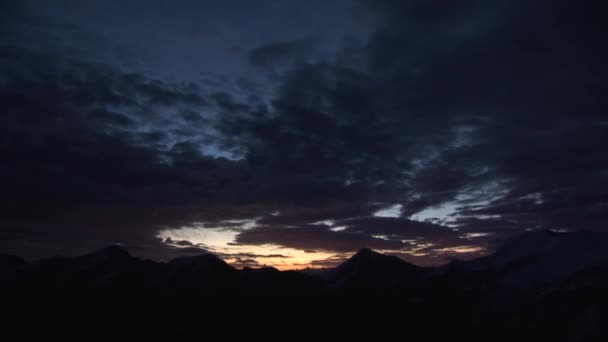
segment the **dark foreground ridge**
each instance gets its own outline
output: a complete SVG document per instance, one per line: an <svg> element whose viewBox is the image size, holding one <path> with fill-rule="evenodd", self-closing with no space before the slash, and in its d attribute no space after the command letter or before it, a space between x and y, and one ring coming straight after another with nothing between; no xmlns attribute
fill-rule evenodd
<svg viewBox="0 0 608 342"><path fill-rule="evenodd" d="M544 231L526 234L507 243L492 255L471 261L458 261L439 268L422 268L409 264L398 258L363 249L341 265L317 277L294 271L281 272L273 268L237 270L212 254L179 258L164 264L136 258L116 245L76 258L55 258L29 263L15 256L0 255L0 286L5 312L10 318L5 326L28 338L59 336L64 340L147 340L206 337L212 340L251 338L284 340L290 337L380 339L398 334L404 339L431 340L446 337L473 340L511 340L521 338L552 341L599 341L608 338L608 303L605 293L608 289L608 236L601 233L557 233ZM240 329L224 330L225 324L238 325ZM337 323L344 320L349 323L345 326Z"/></svg>

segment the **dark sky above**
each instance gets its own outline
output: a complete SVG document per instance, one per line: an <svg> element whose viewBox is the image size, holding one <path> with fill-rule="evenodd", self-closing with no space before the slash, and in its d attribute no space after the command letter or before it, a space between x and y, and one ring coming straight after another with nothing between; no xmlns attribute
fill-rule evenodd
<svg viewBox="0 0 608 342"><path fill-rule="evenodd" d="M136 255L158 259L210 250L238 266L267 264L283 268L333 265L363 246L380 250L419 264L438 264L454 258L470 258L488 252L507 237L529 230L608 230L608 129L604 21L599 2L566 0L336 0L280 1L108 0L0 1L0 250L31 258L77 254L118 242Z"/></svg>

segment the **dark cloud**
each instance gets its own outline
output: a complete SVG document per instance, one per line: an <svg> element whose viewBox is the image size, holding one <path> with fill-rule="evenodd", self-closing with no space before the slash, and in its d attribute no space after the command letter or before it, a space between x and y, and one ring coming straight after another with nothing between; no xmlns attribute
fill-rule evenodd
<svg viewBox="0 0 608 342"><path fill-rule="evenodd" d="M185 129L192 129L192 119L182 122L160 113L163 109L149 108L149 82L144 76L124 73L110 66L66 60L59 64L53 63L54 54L47 56L19 48L6 48L1 51L3 81L0 85L0 100L3 104L2 127L2 148L3 164L11 166L1 171L6 186L1 200L6 203L42 203L50 201L59 207L67 203L92 204L140 203L153 201L174 202L214 199L212 182L226 189L237 163L215 158L202 139L179 136L167 131L167 125ZM170 87L162 88L163 84L154 84L155 98L162 98L163 104L197 110L188 93L181 93ZM204 136L205 124L198 121L199 136Z"/></svg>
<svg viewBox="0 0 608 342"><path fill-rule="evenodd" d="M209 252L204 249L197 247L179 247L181 248L174 249L170 249L173 253L170 254L165 251L156 251L156 253L161 254L166 254L165 259L167 260L171 260L175 258L183 256L184 254L189 255L197 255L209 253Z"/></svg>
<svg viewBox="0 0 608 342"><path fill-rule="evenodd" d="M350 252L362 247L408 251L412 246L400 240L418 239L435 243L435 250L460 245L464 233L492 233L491 238L465 239L466 244L490 246L505 237L526 229L605 230L608 216L608 155L603 151L608 132L606 116L606 65L601 43L605 26L599 5L565 0L553 1L470 0L451 4L413 0L380 0L355 3L361 31L333 40L351 6L339 1L327 8L327 18L336 18L320 32L302 32L293 16L280 17L282 31L264 24L258 33L248 32L256 23L222 6L189 5L225 15L228 28L211 23L199 27L184 10L153 4L134 20L146 27L157 20L159 7L171 12L170 31L155 30L158 43L146 45L147 37L115 15L115 6L71 6L64 2L55 9L27 4L1 2L0 71L0 129L2 232L3 245L9 250L61 250L69 253L107 243L120 242L155 253L174 253L173 249L155 238L159 229L203 222L211 227L232 225L225 220L258 218L259 226L238 234L237 243L261 245L267 243L313 251ZM126 54L135 59L151 56L160 60L122 64L104 52L112 40L133 43L133 36L144 38ZM183 47L205 38L215 51L196 51L196 56L213 55L206 61L192 61ZM373 217L374 211L401 203L401 218ZM262 10L295 13L304 9L264 2ZM410 216L423 211L435 212L435 221L417 222ZM262 38L234 43L232 31ZM219 74L200 80L210 72L197 67L208 62ZM312 224L329 219L346 230L334 232L327 224ZM91 33L79 20L91 18ZM234 54L254 68L234 62ZM325 6L316 2L312 9L321 13ZM111 28L103 18L118 18ZM130 4L123 15L140 8ZM83 15L97 8L100 16ZM229 46L231 58L219 51ZM187 72L173 68L189 64ZM440 212L451 206L451 215Z"/></svg>
<svg viewBox="0 0 608 342"><path fill-rule="evenodd" d="M245 253L239 253L237 254L232 254L230 255L234 257L247 258L277 258L282 259L289 258L291 257L286 255L280 254L265 254Z"/></svg>
<svg viewBox="0 0 608 342"><path fill-rule="evenodd" d="M172 89L171 86L158 81L154 81L150 82L140 82L135 85L137 91L148 99L152 104L156 104L168 106L172 106L178 103L182 104L203 105L207 103L199 94L188 92L188 86L183 87L184 89Z"/></svg>
<svg viewBox="0 0 608 342"><path fill-rule="evenodd" d="M524 196L540 191L547 197L558 195L555 189L565 188L559 196L577 198L575 188L604 184L606 158L600 153L602 140L608 133L600 115L606 107L599 92L603 87L598 78L606 69L597 57L602 55L598 45L589 43L598 36L600 21L592 8L568 1L531 3L495 1L486 2L472 1L447 8L430 3L381 1L368 4L379 16L379 26L363 52L370 62L368 70L363 72L328 64L304 64L286 78L275 104L276 116L243 118L236 122L240 130L226 132L243 133L251 157L272 167L276 178L287 172L290 178L325 182L333 195L340 193L357 198L389 198L399 195L418 210L454 199L459 193L480 187L492 180L509 180L508 191ZM349 187L334 183L335 178L351 182ZM578 51L584 63L575 63L574 51ZM407 199L412 193L420 197L414 200Z"/></svg>
<svg viewBox="0 0 608 342"><path fill-rule="evenodd" d="M315 51L319 44L318 38L308 37L287 42L274 43L261 46L251 50L249 53L249 61L253 66L264 69L274 70L279 67L288 64L305 62L307 58L310 58L316 55L317 51Z"/></svg>
<svg viewBox="0 0 608 342"><path fill-rule="evenodd" d="M357 217L368 216L380 208L380 206L366 203L343 203L337 202L335 203L328 203L323 206L307 206L303 205L293 206L280 206L280 210L275 211L263 217L258 221L260 224L279 225L293 225L308 224L328 220L344 219Z"/></svg>
<svg viewBox="0 0 608 342"><path fill-rule="evenodd" d="M179 246L194 246L194 244L192 242L184 240L180 240L176 241L173 241L173 243Z"/></svg>
<svg viewBox="0 0 608 342"><path fill-rule="evenodd" d="M348 257L347 257L343 255L339 255L325 259L312 261L310 265L323 268L332 268L343 263L348 260Z"/></svg>
<svg viewBox="0 0 608 342"><path fill-rule="evenodd" d="M240 267L246 267L257 266L258 264L258 262L256 260L252 259L248 259L236 258L235 262L232 263L233 266Z"/></svg>
<svg viewBox="0 0 608 342"><path fill-rule="evenodd" d="M399 249L409 245L398 240L387 240L376 238L366 234L347 232L337 232L330 230L328 226L318 225L309 225L288 228L277 226L263 226L242 232L236 238L236 243L247 245L256 245L273 244L281 246L305 250L313 248L319 250L343 252L354 252L362 248L385 249Z"/></svg>
<svg viewBox="0 0 608 342"><path fill-rule="evenodd" d="M427 222L420 222L401 218L379 217L367 217L363 218L342 221L338 221L335 225L343 225L347 227L347 231L368 234L383 235L397 240L414 239L420 238L432 241L435 239L457 236L456 232L447 227Z"/></svg>

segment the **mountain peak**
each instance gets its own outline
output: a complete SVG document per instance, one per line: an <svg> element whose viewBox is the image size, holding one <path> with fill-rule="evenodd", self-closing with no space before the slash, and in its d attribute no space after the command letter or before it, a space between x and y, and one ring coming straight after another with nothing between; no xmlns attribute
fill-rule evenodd
<svg viewBox="0 0 608 342"><path fill-rule="evenodd" d="M389 255L382 254L367 248L362 248L349 259L342 265L360 265L366 267L371 267L383 265L401 265L406 264L404 261L396 257Z"/></svg>
<svg viewBox="0 0 608 342"><path fill-rule="evenodd" d="M380 277L389 277L402 278L417 271L418 267L412 265L395 256L387 255L379 253L367 248L362 248L349 259L333 270L331 275L334 285L340 286L347 281L357 278L361 279L364 278L371 284Z"/></svg>
<svg viewBox="0 0 608 342"><path fill-rule="evenodd" d="M93 259L98 261L109 260L127 260L133 257L122 247L118 245L110 245L94 252L84 255L83 258L89 259Z"/></svg>
<svg viewBox="0 0 608 342"><path fill-rule="evenodd" d="M5 269L18 267L27 264L27 262L23 259L19 257L12 255L4 254L0 254L0 269Z"/></svg>
<svg viewBox="0 0 608 342"><path fill-rule="evenodd" d="M356 252L352 257L353 258L357 257L358 258L364 257L365 258L379 256L384 256L383 254L376 252L368 248L362 248Z"/></svg>
<svg viewBox="0 0 608 342"><path fill-rule="evenodd" d="M68 259L68 262L76 262L82 270L86 270L94 272L97 272L101 269L109 268L113 270L125 267L129 267L139 260L133 257L123 248L117 245L109 246L74 259Z"/></svg>
<svg viewBox="0 0 608 342"><path fill-rule="evenodd" d="M608 255L605 250L608 245L608 234L601 232L558 232L547 230L538 230L525 233L506 241L502 246L498 247L495 253L482 258L462 263L456 270L470 272L484 272L489 271L501 276L501 286L507 289L518 288L531 288L551 283L556 283L576 273L604 265L608 263Z"/></svg>
<svg viewBox="0 0 608 342"><path fill-rule="evenodd" d="M174 259L169 262L169 265L180 268L189 268L201 272L201 271L206 272L214 270L235 270L223 260L212 254L208 253L206 254L200 254L195 256L181 257Z"/></svg>

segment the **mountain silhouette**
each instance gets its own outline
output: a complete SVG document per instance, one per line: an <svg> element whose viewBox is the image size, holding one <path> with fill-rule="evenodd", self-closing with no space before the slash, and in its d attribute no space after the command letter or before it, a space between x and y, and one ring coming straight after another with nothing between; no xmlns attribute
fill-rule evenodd
<svg viewBox="0 0 608 342"><path fill-rule="evenodd" d="M27 262L23 259L12 255L0 254L0 283L4 283L11 279L14 275L14 272L18 271L22 267L26 266Z"/></svg>
<svg viewBox="0 0 608 342"><path fill-rule="evenodd" d="M350 323L348 333L356 339L374 339L395 335L404 323L412 340L427 340L455 337L471 340L507 341L535 336L538 340L563 341L589 341L604 340L608 333L604 319L608 310L605 290L608 286L608 236L601 233L561 233L539 231L525 234L508 241L493 254L472 261L460 261L436 268L424 268L412 265L396 257L362 249L336 268L318 272L280 271L272 267L235 269L212 253L178 258L165 263L138 259L119 246L112 246L75 258L60 257L30 262L11 256L0 256L0 289L7 312L28 325L52 326L59 331L77 331L83 336L95 335L99 329L115 339L127 329L135 337L155 338L180 336L198 339L211 336L221 339L228 332L221 329L225 319L248 312L247 319L239 322L249 328L229 332L241 338L268 338L268 330L260 330L270 319L279 326L299 335L315 331L311 338L345 335L345 331L335 324L337 317ZM274 314L267 316L250 311L273 306ZM194 307L209 315L203 323L196 319L202 312L189 313ZM20 333L29 332L45 337L45 330L20 329ZM147 327L151 325L162 326L157 334ZM302 330L298 322L308 322L307 330ZM94 322L111 322L115 325L99 325ZM147 323L138 326L135 317ZM168 322L167 313L174 315ZM195 329L203 324L204 330ZM310 310L314 315L305 315Z"/></svg>
<svg viewBox="0 0 608 342"><path fill-rule="evenodd" d="M152 283L159 286L194 289L209 286L246 292L249 287L254 287L260 293L265 286L277 290L287 283L295 290L297 282L313 284L317 290L321 281L328 289L373 290L405 289L425 283L448 278L471 287L478 277L483 287L491 286L495 289L509 291L541 288L565 281L579 273L594 269L599 270L608 264L608 234L586 232L576 233L559 233L548 231L538 231L525 234L508 241L492 255L469 261L457 261L439 268L422 268L408 263L397 257L382 254L365 248L360 250L349 259L335 268L320 272L283 272L270 268L237 270L213 254L206 254L176 258L164 264L131 256L123 247L115 245L75 258L57 257L29 263L15 256L0 255L0 272L7 281L4 287L16 282L30 286L40 283L59 287L74 284L90 286L106 286L110 284L120 286L120 282L148 286Z"/></svg>
<svg viewBox="0 0 608 342"><path fill-rule="evenodd" d="M79 258L82 261L88 261L92 263L105 263L128 262L134 259L126 250L118 245L112 245L85 255Z"/></svg>
<svg viewBox="0 0 608 342"><path fill-rule="evenodd" d="M184 291L190 291L195 293L199 291L210 291L214 292L237 291L239 287L238 274L239 272L224 261L212 254L203 254L195 256L182 257L172 260L161 270L165 271L158 277L165 277L168 288Z"/></svg>
<svg viewBox="0 0 608 342"><path fill-rule="evenodd" d="M444 271L454 274L487 274L493 277L497 287L506 292L536 290L563 281L576 274L608 264L608 235L604 233L590 232L564 233L542 230L521 235L510 240L503 244L494 254L474 260L462 262L456 262L443 268Z"/></svg>
<svg viewBox="0 0 608 342"><path fill-rule="evenodd" d="M330 272L330 283L333 287L353 289L379 290L404 286L407 281L411 281L420 274L422 269L418 267L405 262L401 259L393 256L381 254L366 248L360 250L349 259Z"/></svg>
<svg viewBox="0 0 608 342"><path fill-rule="evenodd" d="M170 271L175 272L186 271L195 273L224 274L232 273L236 270L230 266L223 260L212 254L203 254L195 256L182 257L171 260L168 264Z"/></svg>
<svg viewBox="0 0 608 342"><path fill-rule="evenodd" d="M13 255L1 254L0 255L0 272L5 271L12 270L27 264L27 262L23 259Z"/></svg>

